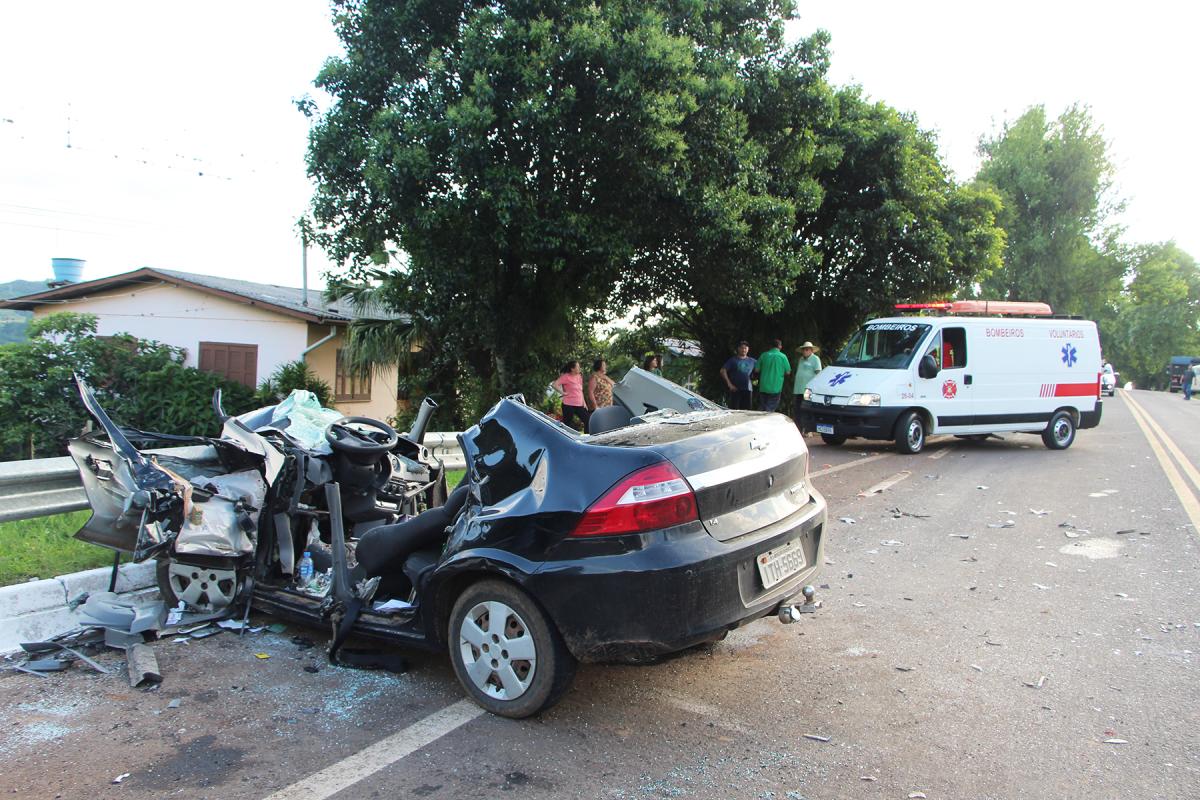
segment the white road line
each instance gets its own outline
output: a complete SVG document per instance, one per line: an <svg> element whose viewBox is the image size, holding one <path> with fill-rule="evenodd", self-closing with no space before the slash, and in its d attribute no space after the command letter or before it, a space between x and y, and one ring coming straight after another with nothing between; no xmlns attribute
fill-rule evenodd
<svg viewBox="0 0 1200 800"><path fill-rule="evenodd" d="M263 800L323 800L379 771L485 713L482 708L465 699L424 718L402 730L332 765L270 795Z"/></svg>
<svg viewBox="0 0 1200 800"><path fill-rule="evenodd" d="M911 471L906 470L898 473L882 481L859 493L858 497L863 497L883 492L911 476Z"/></svg>
<svg viewBox="0 0 1200 800"><path fill-rule="evenodd" d="M937 452L930 455L929 458L934 460L939 459L943 457L954 449L953 444L942 449Z"/></svg>
<svg viewBox="0 0 1200 800"><path fill-rule="evenodd" d="M1200 504L1162 446L1151 428L1152 420L1148 424L1149 415L1124 391L1121 395L1129 408L1136 422L1145 436L1162 468L1189 517L1196 532L1200 534Z"/></svg>
<svg viewBox="0 0 1200 800"><path fill-rule="evenodd" d="M700 717L713 724L743 735L750 735L751 732L734 720L730 719L730 715L720 708L679 692L670 689L657 691L656 698L665 704Z"/></svg>
<svg viewBox="0 0 1200 800"><path fill-rule="evenodd" d="M889 457L891 453L881 453L859 459L855 461L830 467L814 472L809 473L809 479L831 474L855 467L884 458Z"/></svg>

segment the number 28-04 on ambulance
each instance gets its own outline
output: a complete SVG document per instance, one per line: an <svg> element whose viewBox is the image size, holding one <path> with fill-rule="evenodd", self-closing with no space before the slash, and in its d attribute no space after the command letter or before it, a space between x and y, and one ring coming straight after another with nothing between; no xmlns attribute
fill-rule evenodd
<svg viewBox="0 0 1200 800"><path fill-rule="evenodd" d="M922 450L928 435L944 433L970 437L1006 432L1040 433L1047 448L1062 450L1072 445L1077 430L1098 426L1102 411L1100 395L1101 350L1095 322L1055 317L1046 303L959 301L949 303L898 305L897 309L933 311L940 315L900 316L872 320L860 327L837 357L811 381L802 398L801 417L805 429L818 431L827 445L839 445L851 437L894 441L899 452L913 454Z"/></svg>

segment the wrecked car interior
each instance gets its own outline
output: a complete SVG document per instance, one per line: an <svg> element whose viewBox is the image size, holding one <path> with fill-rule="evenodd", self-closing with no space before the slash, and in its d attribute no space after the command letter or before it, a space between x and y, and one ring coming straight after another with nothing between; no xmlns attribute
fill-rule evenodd
<svg viewBox="0 0 1200 800"><path fill-rule="evenodd" d="M112 595L89 598L80 615L132 646L157 627L223 619L222 627L246 628L251 609L330 630L329 661L346 666L403 671L405 648L446 652L466 694L490 712L520 719L554 704L570 686L577 662L645 662L723 637L729 630L770 613L789 623L817 607L810 582L820 563L826 503L807 482L808 452L795 426L783 415L726 410L658 376L635 368L614 389L615 402L582 434L526 405L520 396L502 399L459 438L467 474L450 492L445 465L422 443L437 404L426 398L409 432L399 433L380 420L343 416L299 390L280 403L235 417L223 413L219 392L212 407L222 427L219 437L190 437L122 428L108 416L85 381L77 380L81 399L97 425L69 443L93 512L77 537L155 564L158 588L171 619L133 622L139 611ZM375 639L376 648L347 648L350 637Z"/></svg>

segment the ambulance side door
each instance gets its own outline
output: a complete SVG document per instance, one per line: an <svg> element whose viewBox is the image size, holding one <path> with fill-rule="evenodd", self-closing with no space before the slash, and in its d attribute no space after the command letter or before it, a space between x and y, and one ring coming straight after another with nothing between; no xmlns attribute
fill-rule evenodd
<svg viewBox="0 0 1200 800"><path fill-rule="evenodd" d="M953 433L974 425L975 413L972 391L973 376L970 372L966 328L959 326L947 326L937 332L926 347L922 357L931 356L940 369L934 379L916 378L916 390L917 400L932 412L935 419L935 431Z"/></svg>

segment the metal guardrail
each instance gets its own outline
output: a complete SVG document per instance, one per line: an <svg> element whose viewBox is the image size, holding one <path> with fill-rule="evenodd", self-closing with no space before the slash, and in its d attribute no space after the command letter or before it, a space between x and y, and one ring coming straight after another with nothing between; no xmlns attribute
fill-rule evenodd
<svg viewBox="0 0 1200 800"><path fill-rule="evenodd" d="M81 510L89 507L76 465L70 457L53 458L5 462L0 462L0 522L28 519ZM463 469L465 462L458 444L456 432L427 432L424 443L449 469ZM206 458L212 455L211 447L193 446L147 451L185 458Z"/></svg>

